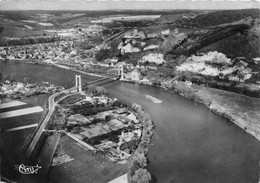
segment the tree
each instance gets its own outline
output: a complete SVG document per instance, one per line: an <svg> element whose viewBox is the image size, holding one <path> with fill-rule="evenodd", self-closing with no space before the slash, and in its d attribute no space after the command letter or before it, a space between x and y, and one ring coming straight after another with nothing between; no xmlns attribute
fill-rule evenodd
<svg viewBox="0 0 260 183"><path fill-rule="evenodd" d="M137 170L136 170L133 176L132 175L132 180L137 183L149 183L150 179L151 181L151 177L150 173L145 169L141 168Z"/></svg>
<svg viewBox="0 0 260 183"><path fill-rule="evenodd" d="M96 91L96 86L92 85L91 85L87 86L87 88L88 92L95 93Z"/></svg>
<svg viewBox="0 0 260 183"><path fill-rule="evenodd" d="M160 67L159 70L161 73L160 75L165 78L170 77L172 76L173 70L173 69L165 67Z"/></svg>
<svg viewBox="0 0 260 183"><path fill-rule="evenodd" d="M150 114L144 113L142 116L142 120L147 123L150 123L148 122L152 120L151 119L149 115Z"/></svg>
<svg viewBox="0 0 260 183"><path fill-rule="evenodd" d="M105 119L107 122L111 120L112 119L111 115L107 115L106 117L105 115Z"/></svg>
<svg viewBox="0 0 260 183"><path fill-rule="evenodd" d="M133 102L132 107L137 113L141 113L142 111L142 109L140 105L134 103Z"/></svg>
<svg viewBox="0 0 260 183"><path fill-rule="evenodd" d="M136 108L136 105L138 104L134 103L133 102L132 107L135 111Z"/></svg>
<svg viewBox="0 0 260 183"><path fill-rule="evenodd" d="M11 82L15 80L14 79L12 75L6 74L8 75L4 75L3 78L3 80L6 81L7 80Z"/></svg>
<svg viewBox="0 0 260 183"><path fill-rule="evenodd" d="M83 53L80 54L81 59L84 59L88 57Z"/></svg>
<svg viewBox="0 0 260 183"><path fill-rule="evenodd" d="M147 165L147 160L144 154L145 153L140 153L142 154L136 154L138 155L134 156L134 160L137 161L140 167L146 167Z"/></svg>
<svg viewBox="0 0 260 183"><path fill-rule="evenodd" d="M108 93L106 89L103 87L99 86L95 88L97 89L96 90L97 94L102 95L106 95Z"/></svg>
<svg viewBox="0 0 260 183"><path fill-rule="evenodd" d="M188 57L184 55L180 55L176 60L178 64L179 65L186 61Z"/></svg>
<svg viewBox="0 0 260 183"><path fill-rule="evenodd" d="M121 107L122 103L118 100L117 100L113 102L112 106Z"/></svg>
<svg viewBox="0 0 260 183"><path fill-rule="evenodd" d="M32 80L28 77L25 77L23 80L24 83L28 83Z"/></svg>
<svg viewBox="0 0 260 183"><path fill-rule="evenodd" d="M96 60L99 61L105 60L107 57L108 59L108 57L110 54L110 50L108 49L103 49L99 51L95 56Z"/></svg>

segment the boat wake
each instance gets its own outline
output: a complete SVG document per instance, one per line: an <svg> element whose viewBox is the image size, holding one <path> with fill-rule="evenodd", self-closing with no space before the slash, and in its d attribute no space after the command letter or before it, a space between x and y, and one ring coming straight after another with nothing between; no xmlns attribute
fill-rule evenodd
<svg viewBox="0 0 260 183"><path fill-rule="evenodd" d="M155 103L162 103L163 101L156 98L150 95L145 95L146 97L147 98L151 100Z"/></svg>

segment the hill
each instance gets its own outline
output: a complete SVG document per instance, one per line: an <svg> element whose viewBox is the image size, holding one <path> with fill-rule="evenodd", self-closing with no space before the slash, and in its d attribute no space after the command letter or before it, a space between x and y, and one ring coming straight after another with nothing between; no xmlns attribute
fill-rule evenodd
<svg viewBox="0 0 260 183"><path fill-rule="evenodd" d="M243 56L241 57L245 56L251 58L260 57L260 46L259 48L260 42L260 33L259 31L260 27L260 23L259 18L253 20L253 24L255 24L244 34L242 34L238 33L223 40L221 40L206 47L205 47L199 51L201 52L205 52L214 50L215 51L221 52L228 55Z"/></svg>
<svg viewBox="0 0 260 183"><path fill-rule="evenodd" d="M222 40L226 39L231 36L236 34L240 34L243 35L250 27L250 26L246 24L243 24L239 25L231 25L214 29L212 30L197 31L189 34L177 43L171 44L167 44L171 46L171 50L167 53L170 53L174 55L184 55L188 56L192 54L194 54L201 49L219 41ZM169 51L169 48L165 48L168 49Z"/></svg>
<svg viewBox="0 0 260 183"><path fill-rule="evenodd" d="M246 9L242 10L229 10L212 12L204 14L201 14L193 18L183 19L178 20L176 23L187 26L199 27L202 28L214 26L226 23L228 23L240 20L246 18L246 17L259 18L260 14L260 10L258 9Z"/></svg>

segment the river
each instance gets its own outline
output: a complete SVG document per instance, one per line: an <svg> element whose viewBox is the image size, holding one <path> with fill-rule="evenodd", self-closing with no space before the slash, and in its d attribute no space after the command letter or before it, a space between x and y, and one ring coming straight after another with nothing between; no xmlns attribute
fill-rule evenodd
<svg viewBox="0 0 260 183"><path fill-rule="evenodd" d="M113 82L105 85L112 97L116 97L121 100L130 104L135 103L141 104L145 111L149 113L156 127L148 155L149 161L148 170L153 176L153 182L164 183L243 183L258 183L259 177L260 142L250 135L246 133L230 121L211 112L208 108L203 105L175 94L168 93L157 87L128 83ZM12 74L16 78L21 79L24 77L29 77L34 81L49 81L59 85L69 86L74 78L75 72L70 71L47 65L34 65L28 64L6 63L0 62L0 72ZM161 104L156 104L145 97L145 93L151 95L163 101ZM93 79L95 77L87 75L83 77L83 82Z"/></svg>

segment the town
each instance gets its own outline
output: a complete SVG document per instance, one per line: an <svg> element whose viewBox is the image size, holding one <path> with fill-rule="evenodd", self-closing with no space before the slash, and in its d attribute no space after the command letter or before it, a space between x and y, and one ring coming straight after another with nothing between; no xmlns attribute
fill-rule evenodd
<svg viewBox="0 0 260 183"><path fill-rule="evenodd" d="M131 81L150 85L160 83L163 79L174 76L176 81L186 81L180 76L185 75L189 82L196 82L196 77L189 78L190 75L195 75L215 78L221 82L232 82L245 83L245 85L249 85L259 92L259 77L258 79L259 58L252 59L249 65L247 57L238 57L231 59L224 54L216 51L203 54L193 55L184 59L183 63L176 67L176 71L168 72L169 63L164 55L160 51L167 43L169 38L174 39L176 45L187 39L187 33L180 33L176 27L174 30L166 29L159 32L148 33L137 29L130 30L116 38L108 44L102 44L102 32L105 28L100 25L93 24L89 28L81 29L82 34L74 34L75 31L69 32L74 35L73 40L65 41L57 41L45 44L44 43L22 46L1 47L0 58L5 61L11 60L34 63L41 63L68 66L91 73L114 75L118 74L118 68L125 73L120 80ZM110 54L106 50L114 50ZM72 38L70 34L66 36ZM65 37L62 33L61 37ZM85 38L87 34L89 38ZM114 45L116 43L119 45Z"/></svg>
<svg viewBox="0 0 260 183"><path fill-rule="evenodd" d="M53 182L57 183L72 182L78 183L87 182L126 183L171 182L198 182L202 183L215 182L257 182L259 178L260 128L259 124L260 72L259 28L260 24L259 9L215 10L206 9L194 10L190 9L157 11L152 10L56 11L0 11L0 96L1 142L2 149L1 162L3 166L1 170L1 181L10 182ZM31 168L38 167L38 173L31 176L23 175L19 167ZM64 5L71 2L63 1Z"/></svg>

